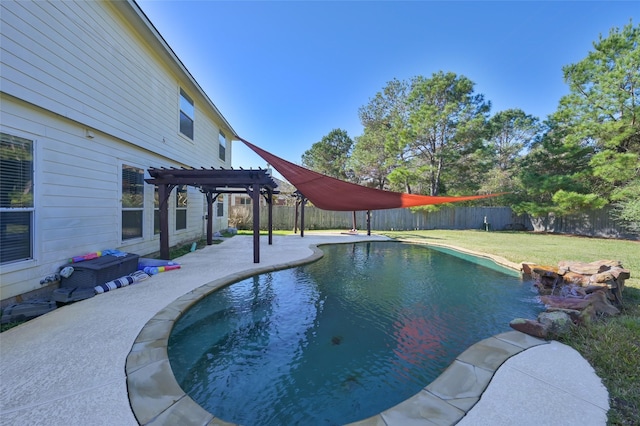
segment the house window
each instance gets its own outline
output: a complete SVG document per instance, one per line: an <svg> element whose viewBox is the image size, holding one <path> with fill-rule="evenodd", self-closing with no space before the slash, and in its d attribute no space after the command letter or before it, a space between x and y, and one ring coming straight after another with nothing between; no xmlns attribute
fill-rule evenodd
<svg viewBox="0 0 640 426"><path fill-rule="evenodd" d="M193 140L194 138L194 104L192 99L180 88L180 114L179 118L180 124L180 132L184 135Z"/></svg>
<svg viewBox="0 0 640 426"><path fill-rule="evenodd" d="M217 212L217 217L223 217L224 215L224 197L223 195L219 195L217 199L217 209L216 214Z"/></svg>
<svg viewBox="0 0 640 426"><path fill-rule="evenodd" d="M33 243L34 192L33 141L24 139L6 134L0 132L0 263L4 264L33 258Z"/></svg>
<svg viewBox="0 0 640 426"><path fill-rule="evenodd" d="M133 166L123 165L122 168L122 239L126 240L143 237L143 217L144 195L144 170Z"/></svg>
<svg viewBox="0 0 640 426"><path fill-rule="evenodd" d="M188 194L186 185L180 185L176 187L176 209L175 213L176 219L176 230L182 230L187 228L187 204Z"/></svg>
<svg viewBox="0 0 640 426"><path fill-rule="evenodd" d="M219 132L219 156L220 160L225 161L226 161L226 138L223 132Z"/></svg>
<svg viewBox="0 0 640 426"><path fill-rule="evenodd" d="M242 196L239 199L239 204L242 205L250 205L252 200L250 197Z"/></svg>

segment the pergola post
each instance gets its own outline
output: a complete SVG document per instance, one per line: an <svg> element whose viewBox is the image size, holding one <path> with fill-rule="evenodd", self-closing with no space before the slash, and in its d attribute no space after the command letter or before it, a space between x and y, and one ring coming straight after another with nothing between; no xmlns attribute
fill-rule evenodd
<svg viewBox="0 0 640 426"><path fill-rule="evenodd" d="M307 199L302 194L301 205L301 222L300 229L301 237L304 237L304 229L305 223L304 222L305 214L305 205L307 201Z"/></svg>
<svg viewBox="0 0 640 426"><path fill-rule="evenodd" d="M252 195L251 193L253 208L253 241L254 263L260 263L260 248L259 244L260 232L260 217L259 219L260 208L259 204L260 200L260 185L255 182L252 186Z"/></svg>
<svg viewBox="0 0 640 426"><path fill-rule="evenodd" d="M160 231L160 255L161 259L169 260L170 256L169 243L168 208L168 201L169 195L172 189L170 184L158 184L159 209Z"/></svg>
<svg viewBox="0 0 640 426"><path fill-rule="evenodd" d="M367 228L367 235L370 236L371 234L371 210L367 210L366 214Z"/></svg>
<svg viewBox="0 0 640 426"><path fill-rule="evenodd" d="M212 192L208 191L207 193L206 191L207 209L207 245L213 245L213 206L214 198Z"/></svg>
<svg viewBox="0 0 640 426"><path fill-rule="evenodd" d="M299 211L299 207L301 202L300 198L297 197L295 201L295 210L294 229L294 234L296 234L298 230L298 223Z"/></svg>
<svg viewBox="0 0 640 426"><path fill-rule="evenodd" d="M271 189L267 188L267 193L268 215L268 244L272 246L273 238L273 231L272 233L273 227L273 194Z"/></svg>

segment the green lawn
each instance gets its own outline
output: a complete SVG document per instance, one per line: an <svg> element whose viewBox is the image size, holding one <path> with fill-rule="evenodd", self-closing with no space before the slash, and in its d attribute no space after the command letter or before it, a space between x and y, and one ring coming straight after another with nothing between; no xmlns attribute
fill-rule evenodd
<svg viewBox="0 0 640 426"><path fill-rule="evenodd" d="M517 264L525 261L554 266L561 260L574 260L588 262L604 259L620 260L625 268L631 270L631 279L627 280L623 296L624 304L621 314L615 317L604 317L586 326L574 329L573 333L560 339L581 353L591 364L609 391L611 408L608 413L608 425L637 425L640 418L640 242L520 232L498 232L431 230L429 231L377 232L397 239L438 243L499 256Z"/></svg>
<svg viewBox="0 0 640 426"><path fill-rule="evenodd" d="M562 260L572 260L589 262L604 259L620 260L625 268L631 270L632 278L627 281L627 285L640 289L640 242L635 241L591 238L523 232L499 232L439 230L427 231L401 231L377 232L393 238L455 245L459 247L489 254L498 255L512 262L519 263L527 261L545 265L555 265Z"/></svg>

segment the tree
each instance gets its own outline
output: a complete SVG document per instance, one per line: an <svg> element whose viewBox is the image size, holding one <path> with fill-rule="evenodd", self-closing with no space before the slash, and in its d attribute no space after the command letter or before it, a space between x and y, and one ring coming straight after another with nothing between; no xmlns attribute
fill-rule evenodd
<svg viewBox="0 0 640 426"><path fill-rule="evenodd" d="M367 128L365 127L363 135L356 137L354 148L348 162L348 168L354 172L354 182L379 189L385 189L388 185L388 176L394 168L394 163L386 151L386 133L379 128L371 127Z"/></svg>
<svg viewBox="0 0 640 426"><path fill-rule="evenodd" d="M302 158L302 165L310 169L329 176L344 180L348 179L349 175L347 167L347 163L353 144L353 142L345 130L338 129L334 129L320 141L313 144L311 148L303 153Z"/></svg>
<svg viewBox="0 0 640 426"><path fill-rule="evenodd" d="M594 44L594 51L589 53L586 58L577 64L564 67L565 78L570 85L572 91L563 104L565 113L573 118L575 137L593 139L598 151L591 161L594 176L598 179L598 189L601 194L607 196L613 201L616 208L614 215L625 222L630 230L640 233L640 203L637 198L640 193L640 28L630 22L621 30L615 28L611 29L607 38L600 36L598 42ZM578 111L581 116L571 115L571 111Z"/></svg>
<svg viewBox="0 0 640 426"><path fill-rule="evenodd" d="M485 175L480 191L484 193L508 192L517 190L517 183L515 177L518 171L519 163L526 150L530 149L532 145L541 132L542 128L538 118L528 115L520 109L510 109L496 113L488 122L488 136L486 144L488 159L491 165Z"/></svg>
<svg viewBox="0 0 640 426"><path fill-rule="evenodd" d="M614 213L614 217L619 220L632 232L640 233L640 179L636 179L623 187L614 194L615 208Z"/></svg>
<svg viewBox="0 0 640 426"><path fill-rule="evenodd" d="M395 189L411 193L411 183L404 177L398 178L397 168L402 168L405 163L403 156L402 133L406 127L407 117L407 99L409 86L406 82L395 79L388 83L368 104L360 108L358 112L364 131L363 135L357 139L353 153L353 170L361 173L364 180L382 189Z"/></svg>
<svg viewBox="0 0 640 426"><path fill-rule="evenodd" d="M592 146L595 152L590 162L593 179L592 192L616 202L620 215L633 225L640 226L637 204L637 188L640 184L640 28L630 23L622 29L612 28L606 38L600 35L599 40L593 44L594 49L582 61L563 67L564 77L570 88L570 94L562 98L556 117L567 129L567 143L571 143Z"/></svg>
<svg viewBox="0 0 640 426"><path fill-rule="evenodd" d="M482 145L485 124L490 105L482 96L473 93L473 83L465 77L450 73L438 72L428 79L422 76L414 77L408 82L393 79L365 106L360 108L359 114L366 133L355 144L371 145L375 137L377 149L381 149L384 140L384 150L376 158L378 182L384 182L379 178L385 171L389 189L413 193L425 193L436 195L444 191L455 192L467 192L479 189L483 173L487 171L487 156ZM354 153L359 152L358 157L369 158L374 154L363 155L368 148L359 149L356 145Z"/></svg>
<svg viewBox="0 0 640 426"><path fill-rule="evenodd" d="M561 99L557 117L571 129L568 139L575 142L594 144L601 152L609 150L621 153L631 152L638 154L640 150L640 27L635 27L630 23L621 31L617 28L611 29L608 38L599 37L599 41L594 43L594 51L588 53L587 57L580 62L563 67L564 78L570 89L570 93Z"/></svg>
<svg viewBox="0 0 640 426"><path fill-rule="evenodd" d="M398 129L403 128L402 123L406 122L407 110L407 99L409 86L406 82L395 79L387 83L381 92L376 93L375 97L370 100L368 104L360 108L358 112L362 125L366 128L371 128L392 130L394 128Z"/></svg>
<svg viewBox="0 0 640 426"><path fill-rule="evenodd" d="M510 109L496 113L488 122L488 129L489 133L488 144L495 160L495 166L501 170L508 170L512 169L518 157L522 154L524 150L530 147L541 130L541 126L538 118L528 115L520 109Z"/></svg>
<svg viewBox="0 0 640 426"><path fill-rule="evenodd" d="M546 213L569 214L588 209L600 208L613 201L618 208L617 215L633 226L640 223L640 210L637 205L637 194L640 190L640 29L630 23L621 30L614 27L606 38L600 37L593 45L594 49L580 62L563 67L565 81L569 84L570 93L561 99L557 111L548 118L548 129L541 142L536 144L523 161L519 178L523 188L522 201L515 207L520 211L525 211L539 217Z"/></svg>
<svg viewBox="0 0 640 426"><path fill-rule="evenodd" d="M535 217L542 217L550 213L563 214L575 212L575 206L565 203L577 200L572 195L590 193L592 171L589 163L594 154L593 147L572 143L567 143L567 130L551 119L546 122L547 129L540 141L536 142L521 162L517 177L522 191L516 194L519 200L513 207L517 213L528 213ZM594 204L590 206L582 202L577 203L584 208L601 206L602 200L591 199ZM562 190L560 198L553 198Z"/></svg>
<svg viewBox="0 0 640 426"><path fill-rule="evenodd" d="M491 104L484 101L483 95L474 93L474 83L466 77L450 73L437 72L428 79L421 77L414 78L411 85L411 90L407 99L408 105L407 125L403 132L404 159L416 170L422 170L427 181L429 195L438 195L443 187L442 177L446 168L448 173L457 163L462 164L466 160L473 161L473 155L480 147L487 117Z"/></svg>

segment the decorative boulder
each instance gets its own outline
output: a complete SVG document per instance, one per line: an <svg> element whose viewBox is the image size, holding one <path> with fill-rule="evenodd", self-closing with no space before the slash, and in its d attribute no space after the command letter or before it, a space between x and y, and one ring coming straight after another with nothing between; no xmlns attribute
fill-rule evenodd
<svg viewBox="0 0 640 426"><path fill-rule="evenodd" d="M571 327L591 321L600 315L615 315L620 313L618 306L622 306L622 295L625 280L630 278L630 271L623 268L621 262L612 260L602 260L593 262L561 261L557 267L540 265L528 262L522 263L522 270L524 274L533 278L540 294L540 300L547 306L547 311L540 314L536 320L518 318L511 321L510 326L514 329L533 336L543 338L550 338L564 334L570 331Z"/></svg>
<svg viewBox="0 0 640 426"><path fill-rule="evenodd" d="M569 332L574 323L569 315L562 311L553 311L549 312L541 312L538 317L538 322L541 323L548 333L558 336L564 335Z"/></svg>
<svg viewBox="0 0 640 426"><path fill-rule="evenodd" d="M600 314L615 315L619 314L620 310L611 304L609 300L604 291L597 291L587 295L585 298L589 300L591 305L595 308L596 313Z"/></svg>
<svg viewBox="0 0 640 426"><path fill-rule="evenodd" d="M556 308L578 310L582 310L592 305L596 314L600 314L615 315L620 313L619 309L618 309L610 303L604 291L597 291L587 295L583 298L579 297L543 296L540 297L541 301L549 307Z"/></svg>
<svg viewBox="0 0 640 426"><path fill-rule="evenodd" d="M532 336L542 338L546 338L548 334L547 328L542 324L540 322L529 319L517 318L512 320L509 325L513 329Z"/></svg>
<svg viewBox="0 0 640 426"><path fill-rule="evenodd" d="M600 273L615 267L620 269L621 265L621 262L616 260L600 260L588 263L576 261L563 261L559 262L558 267L560 271L569 271L583 275L592 275Z"/></svg>
<svg viewBox="0 0 640 426"><path fill-rule="evenodd" d="M535 284L541 295L552 295L566 293L566 285L581 287L585 290L581 292L583 297L589 293L605 290L609 299L615 301L618 305L622 305L622 296L625 280L630 277L630 271L623 268L621 262L612 260L601 260L588 263L575 261L560 261L557 267L553 266L538 265L527 263L522 264L523 273L535 279ZM572 290L575 296L576 290Z"/></svg>

